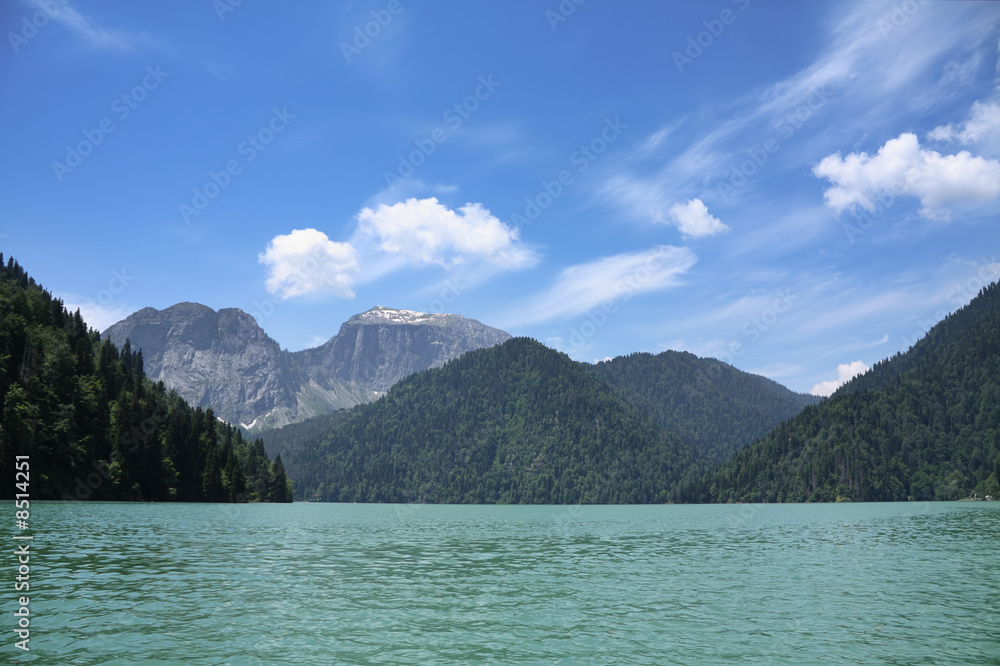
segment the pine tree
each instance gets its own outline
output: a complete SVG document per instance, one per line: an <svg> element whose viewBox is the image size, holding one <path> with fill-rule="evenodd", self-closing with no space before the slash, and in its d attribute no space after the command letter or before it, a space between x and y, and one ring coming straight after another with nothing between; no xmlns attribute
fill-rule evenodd
<svg viewBox="0 0 1000 666"><path fill-rule="evenodd" d="M78 310L70 314L62 302L36 284L12 257L5 264L0 254L0 475L11 479L14 456L31 455L32 470L32 499L165 500L200 501L204 499L223 501L246 494L240 490L259 479L246 471L252 466L270 479L270 464L260 447L244 442L235 427L218 421L212 412L192 408L160 382L152 382L144 377L142 350L125 344L121 354L110 340L101 340L98 333L88 328ZM13 498L13 485L0 485L0 500ZM224 466L228 486L221 486Z"/></svg>
<svg viewBox="0 0 1000 666"><path fill-rule="evenodd" d="M226 495L222 480L220 465L220 455L218 449L213 448L208 450L202 475L202 495L205 502L219 502L226 501Z"/></svg>
<svg viewBox="0 0 1000 666"><path fill-rule="evenodd" d="M273 481L271 501L279 503L287 503L292 501L292 495L290 491L285 469L279 453L275 458L272 468Z"/></svg>

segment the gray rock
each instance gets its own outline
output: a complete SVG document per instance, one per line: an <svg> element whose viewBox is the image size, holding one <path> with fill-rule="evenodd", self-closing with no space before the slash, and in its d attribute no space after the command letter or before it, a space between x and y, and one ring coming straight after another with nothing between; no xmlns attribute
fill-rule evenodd
<svg viewBox="0 0 1000 666"><path fill-rule="evenodd" d="M142 349L146 374L152 379L162 381L193 405L213 408L215 415L254 430L280 426L339 409L375 400L406 375L440 366L467 351L498 344L510 338L509 334L455 314L428 314L379 306L345 321L338 334L320 347L296 352L285 351L259 327L253 317L234 307L217 311L197 303L181 303L162 310L147 307L110 327L101 335L121 347L128 338L133 349Z"/></svg>

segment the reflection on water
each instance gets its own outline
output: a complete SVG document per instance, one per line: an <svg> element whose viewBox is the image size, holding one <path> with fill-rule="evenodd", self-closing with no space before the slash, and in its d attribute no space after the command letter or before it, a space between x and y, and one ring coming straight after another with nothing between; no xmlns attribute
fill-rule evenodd
<svg viewBox="0 0 1000 666"><path fill-rule="evenodd" d="M143 661L192 664L247 663L701 663L710 662L831 663L1000 662L1000 625L994 612L1000 599L1000 503L720 506L537 507L298 504L225 506L185 504L33 503L32 652L19 657L25 662L131 664Z"/></svg>

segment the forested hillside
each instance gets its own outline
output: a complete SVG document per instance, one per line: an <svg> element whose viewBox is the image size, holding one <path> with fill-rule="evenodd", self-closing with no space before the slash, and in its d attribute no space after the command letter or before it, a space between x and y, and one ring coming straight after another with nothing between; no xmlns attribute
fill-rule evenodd
<svg viewBox="0 0 1000 666"><path fill-rule="evenodd" d="M262 441L246 441L239 430L217 420L211 409L194 409L160 383L153 383L143 376L143 357L126 343L121 350L88 328L79 312L69 313L61 301L39 286L11 257L5 264L0 254L0 478L8 480L0 486L0 498L13 498L14 456L29 456L31 499L162 500L195 501L290 501L290 487L280 458L271 463L265 455Z"/></svg>
<svg viewBox="0 0 1000 666"><path fill-rule="evenodd" d="M286 452L300 498L332 501L506 503L652 503L669 501L671 489L685 476L695 480L709 468L698 453L615 393L587 367L532 340L518 337L493 348L474 351L435 369L402 380L379 402L352 409L319 445Z"/></svg>
<svg viewBox="0 0 1000 666"><path fill-rule="evenodd" d="M573 365L571 377L584 370L591 373L599 382L587 384L597 391L611 393L634 414L664 430L670 438L679 440L696 465L672 470L671 480L679 473L690 484L698 479L693 470L719 464L743 446L761 437L778 424L799 413L804 406L818 402L819 398L795 393L768 379L742 372L714 359L702 359L684 352L665 352L656 356L638 353L593 365L560 360L558 372L568 372ZM307 477L311 488L319 485L316 448L321 440L343 422L354 417L354 409L339 412L262 433L268 454L282 453L294 478ZM474 367L464 371L463 386L499 381L488 366L470 360ZM467 428L491 419L496 412L484 413L469 407L453 418L470 419ZM539 371L530 364L537 361L552 363L547 355L539 353L520 360L520 370L530 373ZM385 439L390 436L379 429L380 421L376 420L366 426L364 438ZM425 408L423 396L398 408L419 411ZM511 384L511 390L524 392L526 400L535 400L530 387ZM526 441L535 435L526 430L521 434ZM320 497L331 497L327 487L323 487ZM390 422L403 418L397 412ZM434 446L429 436L426 445Z"/></svg>
<svg viewBox="0 0 1000 666"><path fill-rule="evenodd" d="M805 409L799 416L740 453L684 496L687 501L812 501L953 500L976 494L997 496L1000 473L1000 285L994 284L982 290L972 302L941 322L907 353L888 359L841 389L829 401Z"/></svg>
<svg viewBox="0 0 1000 666"><path fill-rule="evenodd" d="M793 392L770 379L740 371L716 359L699 357L687 352L667 351L660 354L636 353L593 365L594 371L612 385L623 398L636 405L683 441L694 446L710 462L720 464L742 447L764 436L780 423L797 415L804 407L820 402L821 398Z"/></svg>
<svg viewBox="0 0 1000 666"><path fill-rule="evenodd" d="M287 425L280 428L268 429L261 431L258 436L263 441L265 450L269 456L281 455L287 462L291 456L301 460L300 451L315 446L336 426L342 422L352 413L352 409L342 409L334 412L313 417L300 422Z"/></svg>

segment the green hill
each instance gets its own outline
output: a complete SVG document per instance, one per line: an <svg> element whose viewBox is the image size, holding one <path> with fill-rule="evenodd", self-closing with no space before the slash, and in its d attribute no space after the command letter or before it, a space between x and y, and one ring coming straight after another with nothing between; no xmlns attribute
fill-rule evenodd
<svg viewBox="0 0 1000 666"><path fill-rule="evenodd" d="M818 501L956 500L974 493L997 495L1000 472L1000 285L994 284L982 290L971 303L943 320L907 352L884 361L840 389L829 401L811 407L755 444L744 449L683 497L689 501L745 502Z"/></svg>
<svg viewBox="0 0 1000 666"><path fill-rule="evenodd" d="M144 376L142 351L133 352L127 340L121 351L87 326L79 313L68 313L61 302L37 284L12 257L5 265L0 254L0 477L10 480L0 486L0 499L14 498L14 456L28 456L30 499L168 500L189 501L290 501L290 490L281 460L268 461L261 441L247 442L239 430L218 421L211 410L194 409L160 383L153 383Z"/></svg>
<svg viewBox="0 0 1000 666"><path fill-rule="evenodd" d="M491 349L472 351L438 369L405 378L377 403L263 434L269 451L281 451L302 498L327 501L499 503L651 503L673 501L725 456L816 399L797 395L768 380L744 374L716 361L677 353L632 355L594 366L579 363L532 340L519 337Z"/></svg>
<svg viewBox="0 0 1000 666"><path fill-rule="evenodd" d="M778 424L795 416L805 407L822 401L819 397L794 392L767 378L743 372L716 359L699 357L687 352L667 351L654 356L647 353L636 353L593 365L594 371L614 387L620 396L635 405L696 450L710 462L720 464L742 447L764 436Z"/></svg>
<svg viewBox="0 0 1000 666"><path fill-rule="evenodd" d="M688 472L704 471L703 462L693 450L615 393L587 367L528 338L515 338L496 347L470 352L440 368L404 378L376 403L355 408L315 447L299 449L298 456L287 455L301 497L328 501L499 503L650 503L669 501L670 488Z"/></svg>

